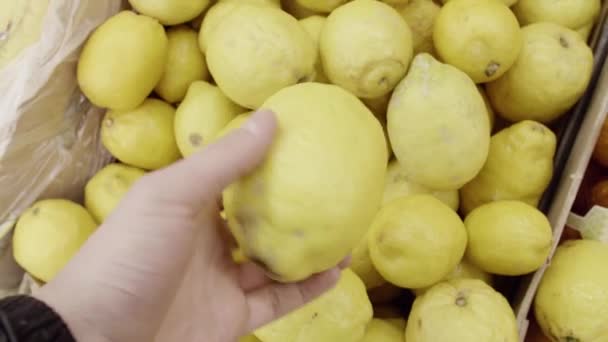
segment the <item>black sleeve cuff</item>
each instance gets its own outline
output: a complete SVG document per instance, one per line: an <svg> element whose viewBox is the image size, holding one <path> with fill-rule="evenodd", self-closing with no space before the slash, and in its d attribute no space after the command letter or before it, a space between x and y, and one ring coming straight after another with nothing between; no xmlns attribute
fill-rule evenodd
<svg viewBox="0 0 608 342"><path fill-rule="evenodd" d="M33 297L27 296L11 296L0 301L0 341L17 342L76 342L68 327L59 315L51 308L44 303Z"/></svg>

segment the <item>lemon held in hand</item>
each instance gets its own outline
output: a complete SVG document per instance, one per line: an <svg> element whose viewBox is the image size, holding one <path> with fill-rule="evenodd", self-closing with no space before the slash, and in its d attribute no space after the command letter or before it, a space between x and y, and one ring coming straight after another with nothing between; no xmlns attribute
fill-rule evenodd
<svg viewBox="0 0 608 342"><path fill-rule="evenodd" d="M59 199L49 199L37 202L23 213L17 221L13 237L13 252L15 259L19 265L36 278L48 283L70 260L94 231L97 225L85 208L71 201Z"/></svg>

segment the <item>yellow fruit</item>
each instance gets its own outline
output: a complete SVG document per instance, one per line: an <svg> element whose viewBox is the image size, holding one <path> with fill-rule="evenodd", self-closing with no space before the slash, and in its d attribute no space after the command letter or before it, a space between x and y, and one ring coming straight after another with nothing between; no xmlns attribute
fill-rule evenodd
<svg viewBox="0 0 608 342"><path fill-rule="evenodd" d="M488 153L490 134L488 115L484 102L475 85L467 75L452 66L438 62L431 55L424 53L415 57L408 75L402 80L393 93L388 110L388 128L389 136L394 153L408 179L412 182L437 190L456 190L473 178L483 166Z"/></svg>
<svg viewBox="0 0 608 342"><path fill-rule="evenodd" d="M496 117L496 115L493 109L489 99L483 87L482 87L478 85L477 87L483 99L486 106L486 109L488 113L488 116L490 124L490 130L492 131L495 125Z"/></svg>
<svg viewBox="0 0 608 342"><path fill-rule="evenodd" d="M351 261L350 266L351 270L357 274L365 284L367 289L376 288L386 283L385 279L378 273L371 260L368 247L369 237L369 230L355 247L351 254Z"/></svg>
<svg viewBox="0 0 608 342"><path fill-rule="evenodd" d="M475 178L460 190L461 208L466 215L477 207L486 203L499 200L518 200L536 207L551 179L553 171L553 161L556 145L556 136L550 129L539 123L532 121L523 121L502 130L493 136L491 140L488 158L483 168Z"/></svg>
<svg viewBox="0 0 608 342"><path fill-rule="evenodd" d="M121 111L109 110L103 120L101 131L102 143L114 157L126 164L148 170L154 170L167 166L180 158L180 154L175 141L174 126L175 109L170 105L160 100L154 99L147 99L142 105L133 110Z"/></svg>
<svg viewBox="0 0 608 342"><path fill-rule="evenodd" d="M598 241L584 240L566 242L558 248L540 284L535 301L535 316L545 335L555 342L564 341L592 341L602 342L608 340L608 276L608 269L605 264L608 259L608 245Z"/></svg>
<svg viewBox="0 0 608 342"><path fill-rule="evenodd" d="M361 342L405 342L404 329L402 330L395 325L385 320L373 318L368 324L366 328L365 334Z"/></svg>
<svg viewBox="0 0 608 342"><path fill-rule="evenodd" d="M379 0L383 2L394 6L405 5L411 2L416 1L417 0Z"/></svg>
<svg viewBox="0 0 608 342"><path fill-rule="evenodd" d="M515 63L523 43L522 34L517 19L510 9L498 0L452 0L443 6L436 19L433 34L435 47L442 60L462 70L477 83L482 83L494 80L500 77Z"/></svg>
<svg viewBox="0 0 608 342"><path fill-rule="evenodd" d="M378 1L370 0L354 0L340 7L331 13L327 19L320 38L320 48L323 67L328 78L334 83L348 90L357 96L363 98L375 98L389 93L405 75L411 60L413 52L411 32L407 24L395 9Z"/></svg>
<svg viewBox="0 0 608 342"><path fill-rule="evenodd" d="M390 323L399 329L404 332L406 327L407 322L405 319L399 318L389 318L385 320ZM405 342L405 335L404 337L403 336Z"/></svg>
<svg viewBox="0 0 608 342"><path fill-rule="evenodd" d="M85 206L98 223L102 223L111 213L117 206L124 196L135 182L145 174L144 170L117 163L113 163L106 166L95 174L86 184L84 198Z"/></svg>
<svg viewBox="0 0 608 342"><path fill-rule="evenodd" d="M304 7L297 2L297 0L281 0L283 10L295 17L295 18L300 19L315 15L324 15L324 14Z"/></svg>
<svg viewBox="0 0 608 342"><path fill-rule="evenodd" d="M591 36L594 27L594 23L593 22L589 24L584 26L577 30L577 32L581 37L584 41L588 41Z"/></svg>
<svg viewBox="0 0 608 342"><path fill-rule="evenodd" d="M520 201L497 201L480 206L472 211L465 220L469 240L466 252L466 258L483 270L490 273L508 276L517 276L534 272L544 264L548 257L552 246L552 231L550 223L543 213L534 207Z"/></svg>
<svg viewBox="0 0 608 342"><path fill-rule="evenodd" d="M329 83L328 79L324 72L322 62L319 53L319 42L321 33L327 17L325 17L318 15L314 15L300 20L300 23L303 27L311 36L317 49L317 58L316 62L315 67L316 72L313 81L323 83Z"/></svg>
<svg viewBox="0 0 608 342"><path fill-rule="evenodd" d="M209 78L209 74L206 64L205 59L198 46L197 33L189 27L182 25L168 29L167 33L168 39L168 57L163 76L155 88L156 92L161 98L170 103L174 103L182 101L191 83L198 80L204 80Z"/></svg>
<svg viewBox="0 0 608 342"><path fill-rule="evenodd" d="M254 109L259 108L266 99L281 89L314 78L314 67L316 60L316 50L312 39L295 18L280 10L269 6L259 6L240 4L222 18L210 34L207 44L207 60L210 72L220 89L235 102L244 107Z"/></svg>
<svg viewBox="0 0 608 342"><path fill-rule="evenodd" d="M465 259L463 259L451 273L445 278L439 282L448 281L454 279L477 279L482 281L491 286L493 285L493 279L491 274L483 271L476 266ZM427 292L432 286L427 288L415 289L414 291L415 295L420 296Z"/></svg>
<svg viewBox="0 0 608 342"><path fill-rule="evenodd" d="M262 342L254 335L246 335L248 336L241 337L238 342Z"/></svg>
<svg viewBox="0 0 608 342"><path fill-rule="evenodd" d="M214 139L214 138L236 115L245 111L242 107L238 106L224 95L219 88L204 81L196 81L190 85L186 96L177 109L175 115L174 129L177 145L183 156L187 157L199 150Z"/></svg>
<svg viewBox="0 0 608 342"><path fill-rule="evenodd" d="M428 194L432 195L454 210L457 211L459 207L459 195L457 190L445 191L435 191L424 186L413 183L408 180L403 168L400 167L398 161L394 160L389 163L385 180L385 185L383 199L383 205L393 200L401 197L405 197L417 194Z"/></svg>
<svg viewBox="0 0 608 342"><path fill-rule="evenodd" d="M520 54L512 68L500 78L493 82L488 83L486 88L488 96L497 112L506 119L511 121L534 120L545 123L552 122L563 114L578 101L586 89L591 76L593 65L593 54L589 47L576 32L552 23L536 23L523 28L524 45Z"/></svg>
<svg viewBox="0 0 608 342"><path fill-rule="evenodd" d="M416 298L406 326L406 341L427 342L470 341L497 342L516 342L520 341L515 315L506 299L492 288L480 280L470 279L455 279L448 282L441 283L433 287L425 294Z"/></svg>
<svg viewBox="0 0 608 342"><path fill-rule="evenodd" d="M387 94L377 98L367 99L360 99L372 112L376 117L381 124L383 128L384 133L387 147L388 151L388 160L390 160L392 156L392 150L388 136L386 115L387 111L388 104L390 99L391 93L387 93Z"/></svg>
<svg viewBox="0 0 608 342"><path fill-rule="evenodd" d="M330 12L349 1L350 0L294 0L301 6L310 10L318 12Z"/></svg>
<svg viewBox="0 0 608 342"><path fill-rule="evenodd" d="M351 270L344 269L340 279L335 287L303 307L256 331L255 335L264 342L297 342L304 341L325 342L348 341L360 341L364 335L366 326L372 318L372 307L367 296L363 283Z"/></svg>
<svg viewBox="0 0 608 342"><path fill-rule="evenodd" d="M49 282L67 264L98 226L85 208L73 202L61 199L49 199L37 202L24 212L17 221L13 237L13 252L16 262L33 276L44 282Z"/></svg>
<svg viewBox="0 0 608 342"><path fill-rule="evenodd" d="M453 270L463 257L467 241L466 231L463 222L455 212L431 195L413 195L392 201L383 207L377 215L372 225L369 240L369 250L372 261L379 273L391 283L404 288L422 288L434 284L443 279Z"/></svg>
<svg viewBox="0 0 608 342"><path fill-rule="evenodd" d="M281 90L264 103L263 107L276 113L279 133L267 158L254 172L230 186L224 193L224 204L230 228L246 255L264 265L274 279L285 281L297 281L334 266L348 254L363 237L380 205L387 154L381 126L368 109L355 97L337 86L317 83L304 83Z"/></svg>
<svg viewBox="0 0 608 342"><path fill-rule="evenodd" d="M140 105L152 91L161 78L165 68L168 54L168 40L163 27L154 19L128 11L123 11L112 17L96 29L85 44L78 63L77 75L80 88L90 101L98 106L118 110L131 110Z"/></svg>
<svg viewBox="0 0 608 342"><path fill-rule="evenodd" d="M501 2L502 2L509 7L516 3L519 0L501 0ZM441 3L445 4L452 0L440 0Z"/></svg>
<svg viewBox="0 0 608 342"><path fill-rule="evenodd" d="M539 22L552 22L568 28L576 30L594 22L600 13L601 5L601 0L565 0L556 2L552 0L519 0L513 9L522 25L527 25Z"/></svg>
<svg viewBox="0 0 608 342"><path fill-rule="evenodd" d="M267 5L272 6L276 8L281 8L280 0L219 0L218 3L234 2L243 3L247 2L247 3L263 5Z"/></svg>
<svg viewBox="0 0 608 342"><path fill-rule="evenodd" d="M129 0L129 2L136 11L150 17L156 18L164 25L175 25L184 23L195 18L207 8L211 2L210 0Z"/></svg>
<svg viewBox="0 0 608 342"><path fill-rule="evenodd" d="M435 50L433 40L433 29L436 18L441 8L436 3L431 0L412 0L403 5L397 5L396 8L408 24L412 33L414 55L425 52L430 53L434 53Z"/></svg>
<svg viewBox="0 0 608 342"><path fill-rule="evenodd" d="M43 22L47 12L49 0L23 1L8 0L0 2L0 69L7 65L25 49L39 40L42 30Z"/></svg>

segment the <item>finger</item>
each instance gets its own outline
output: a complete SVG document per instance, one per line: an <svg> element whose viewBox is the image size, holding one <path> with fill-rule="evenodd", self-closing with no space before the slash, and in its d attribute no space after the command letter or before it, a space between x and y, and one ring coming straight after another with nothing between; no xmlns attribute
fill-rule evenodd
<svg viewBox="0 0 608 342"><path fill-rule="evenodd" d="M238 276L238 281L240 286L245 292L249 292L264 286L272 284L273 282L266 274L264 269L258 265L252 262L248 262L240 266Z"/></svg>
<svg viewBox="0 0 608 342"><path fill-rule="evenodd" d="M252 115L241 127L189 157L179 161L168 167L149 174L143 182L153 196L161 197L171 203L184 204L196 209L203 203L217 200L224 188L234 181L250 172L263 161L264 156L272 143L277 124L273 112L261 110Z"/></svg>
<svg viewBox="0 0 608 342"><path fill-rule="evenodd" d="M352 256L349 255L338 264L338 267L341 269L345 269L349 267L352 261Z"/></svg>
<svg viewBox="0 0 608 342"><path fill-rule="evenodd" d="M338 281L340 274L340 269L334 268L330 270L314 276L303 282L291 284L282 284L274 283L247 293L247 302L249 310L249 314L248 331L252 331L287 314L309 302L333 287Z"/></svg>

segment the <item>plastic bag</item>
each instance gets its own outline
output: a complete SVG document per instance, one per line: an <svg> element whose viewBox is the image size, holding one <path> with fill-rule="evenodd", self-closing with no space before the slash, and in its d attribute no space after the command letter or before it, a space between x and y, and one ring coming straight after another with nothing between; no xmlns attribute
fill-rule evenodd
<svg viewBox="0 0 608 342"><path fill-rule="evenodd" d="M17 216L37 199L58 197L80 200L85 183L95 172L110 161L110 156L102 147L98 136L103 110L92 106L80 92L77 85L76 72L77 59L82 46L91 32L106 19L120 10L124 5L122 0L64 0L60 1L44 0L8 0L8 10L27 12L29 5L46 11L44 15L34 19L21 16L22 22L12 22L0 13L0 54L15 55L6 65L0 68L0 290L0 296L9 289L16 289L22 277L12 258L10 251L10 231ZM41 29L23 38L26 43L10 41L24 28L20 24ZM36 41L27 42L32 36L40 36ZM16 54L14 46L24 47ZM29 21L42 20L41 25ZM9 21L2 28L2 20Z"/></svg>

